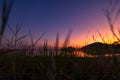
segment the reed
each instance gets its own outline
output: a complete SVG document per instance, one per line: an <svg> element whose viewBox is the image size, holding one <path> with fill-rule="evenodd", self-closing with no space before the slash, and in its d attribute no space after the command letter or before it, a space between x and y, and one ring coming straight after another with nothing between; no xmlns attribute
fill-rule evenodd
<svg viewBox="0 0 120 80"><path fill-rule="evenodd" d="M115 0L112 4L114 5L110 5L110 8L108 9L102 9L104 10L104 14L107 20L111 31L113 35L118 41L119 43L120 41L119 37L115 32L115 22L119 16L120 12L117 8L118 2L120 0ZM117 9L117 10L116 11L116 9Z"/></svg>
<svg viewBox="0 0 120 80"><path fill-rule="evenodd" d="M110 8L109 9L104 9L104 14L108 22L110 29L114 37L118 40L118 42L120 42L120 37L115 33L115 23L120 15L120 10L117 8L117 5L119 5L118 3L119 3L119 0L112 1L113 0L109 1L110 4ZM114 51L112 50L113 53L112 53L112 60L114 65L116 66L116 68L119 71L116 73L116 75L120 74L120 63L116 55L114 54ZM118 28L118 33L119 33L119 28ZM112 48L111 49L112 49Z"/></svg>
<svg viewBox="0 0 120 80"><path fill-rule="evenodd" d="M106 43L103 36L102 35L99 31L97 31L100 37L104 44L105 43Z"/></svg>
<svg viewBox="0 0 120 80"><path fill-rule="evenodd" d="M25 38L29 35L28 33L22 36L19 36L20 32L21 34L22 23L19 24L18 22L15 27L15 30L12 29L12 28L8 23L8 27L11 32L12 32L13 36L13 41L14 43L13 44L15 50L18 46L17 46L19 41L20 41Z"/></svg>
<svg viewBox="0 0 120 80"><path fill-rule="evenodd" d="M62 47L61 50L61 51L60 55L65 56L67 55L67 48L70 42L70 39L72 31L70 28L69 30L66 37Z"/></svg>
<svg viewBox="0 0 120 80"><path fill-rule="evenodd" d="M57 56L58 55L59 45L59 34L58 32L56 36L55 49L55 55Z"/></svg>
<svg viewBox="0 0 120 80"><path fill-rule="evenodd" d="M13 4L13 0L11 0L9 4L8 5L6 0L2 0L3 1L2 12L1 21L0 25L1 23L0 28L0 46L1 46L3 35L5 31L7 22L12 8Z"/></svg>
<svg viewBox="0 0 120 80"><path fill-rule="evenodd" d="M29 51L30 49L29 53L32 54L34 54L35 47L38 42L42 39L45 34L44 32L41 36L40 34L40 38L39 36L38 38L35 42L34 39L34 38L31 31L29 31L30 35L30 42L31 40ZM40 49L39 48L39 50L40 50Z"/></svg>

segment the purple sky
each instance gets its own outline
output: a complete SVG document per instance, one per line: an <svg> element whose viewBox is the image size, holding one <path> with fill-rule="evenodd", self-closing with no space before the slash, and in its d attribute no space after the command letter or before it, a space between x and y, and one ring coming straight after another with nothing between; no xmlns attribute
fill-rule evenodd
<svg viewBox="0 0 120 80"><path fill-rule="evenodd" d="M83 42L89 38L92 36L90 35L96 35L97 30L98 30L102 33L108 29L107 25L107 21L103 13L102 9L108 7L108 0L14 0L14 4L10 16L8 23L14 27L17 22L23 21L23 33L27 33L30 28L35 37L36 38L45 32L46 34L43 39L48 39L48 40L51 44L54 43L56 36L56 35L59 31L60 37L61 44L63 42L66 36L69 29L73 29L73 32L71 36L71 44L77 44ZM0 1L0 6L1 4L1 0ZM85 37L90 36L87 38Z"/></svg>

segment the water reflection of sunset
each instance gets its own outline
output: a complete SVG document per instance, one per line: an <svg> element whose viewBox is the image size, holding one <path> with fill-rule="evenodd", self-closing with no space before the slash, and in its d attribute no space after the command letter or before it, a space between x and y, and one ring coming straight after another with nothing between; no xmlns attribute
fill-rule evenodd
<svg viewBox="0 0 120 80"><path fill-rule="evenodd" d="M75 56L80 57L92 57L92 56L81 51L79 51L75 53Z"/></svg>

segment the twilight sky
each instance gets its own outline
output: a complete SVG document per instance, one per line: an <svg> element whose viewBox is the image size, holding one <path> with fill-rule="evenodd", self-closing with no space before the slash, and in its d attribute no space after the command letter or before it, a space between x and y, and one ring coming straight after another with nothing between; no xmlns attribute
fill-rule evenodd
<svg viewBox="0 0 120 80"><path fill-rule="evenodd" d="M60 38L61 44L63 42L70 28L71 29L73 30L70 40L71 45L82 45L86 43L84 42L90 43L88 42L92 42L93 34L96 39L96 41L100 41L100 40L98 36L97 30L106 36L109 35L110 30L109 29L108 23L103 13L103 10L101 9L108 7L108 0L14 0L14 4L10 15L8 23L14 28L14 27L18 22L23 21L23 29L22 33L28 33L30 28L34 35L35 39L45 32L46 34L42 40L47 39L50 44L53 44L55 40L57 32L58 33L60 34ZM1 1L3 0L0 0L0 8L1 6Z"/></svg>

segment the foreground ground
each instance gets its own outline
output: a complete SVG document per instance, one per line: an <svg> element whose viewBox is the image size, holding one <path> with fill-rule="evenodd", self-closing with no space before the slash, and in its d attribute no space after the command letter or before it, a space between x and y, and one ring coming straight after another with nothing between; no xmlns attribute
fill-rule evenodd
<svg viewBox="0 0 120 80"><path fill-rule="evenodd" d="M32 56L14 55L2 55L4 56L0 56L0 80L120 80L120 69L118 57L116 61L111 57L107 57L87 58L77 57L59 56L55 57L47 56Z"/></svg>

